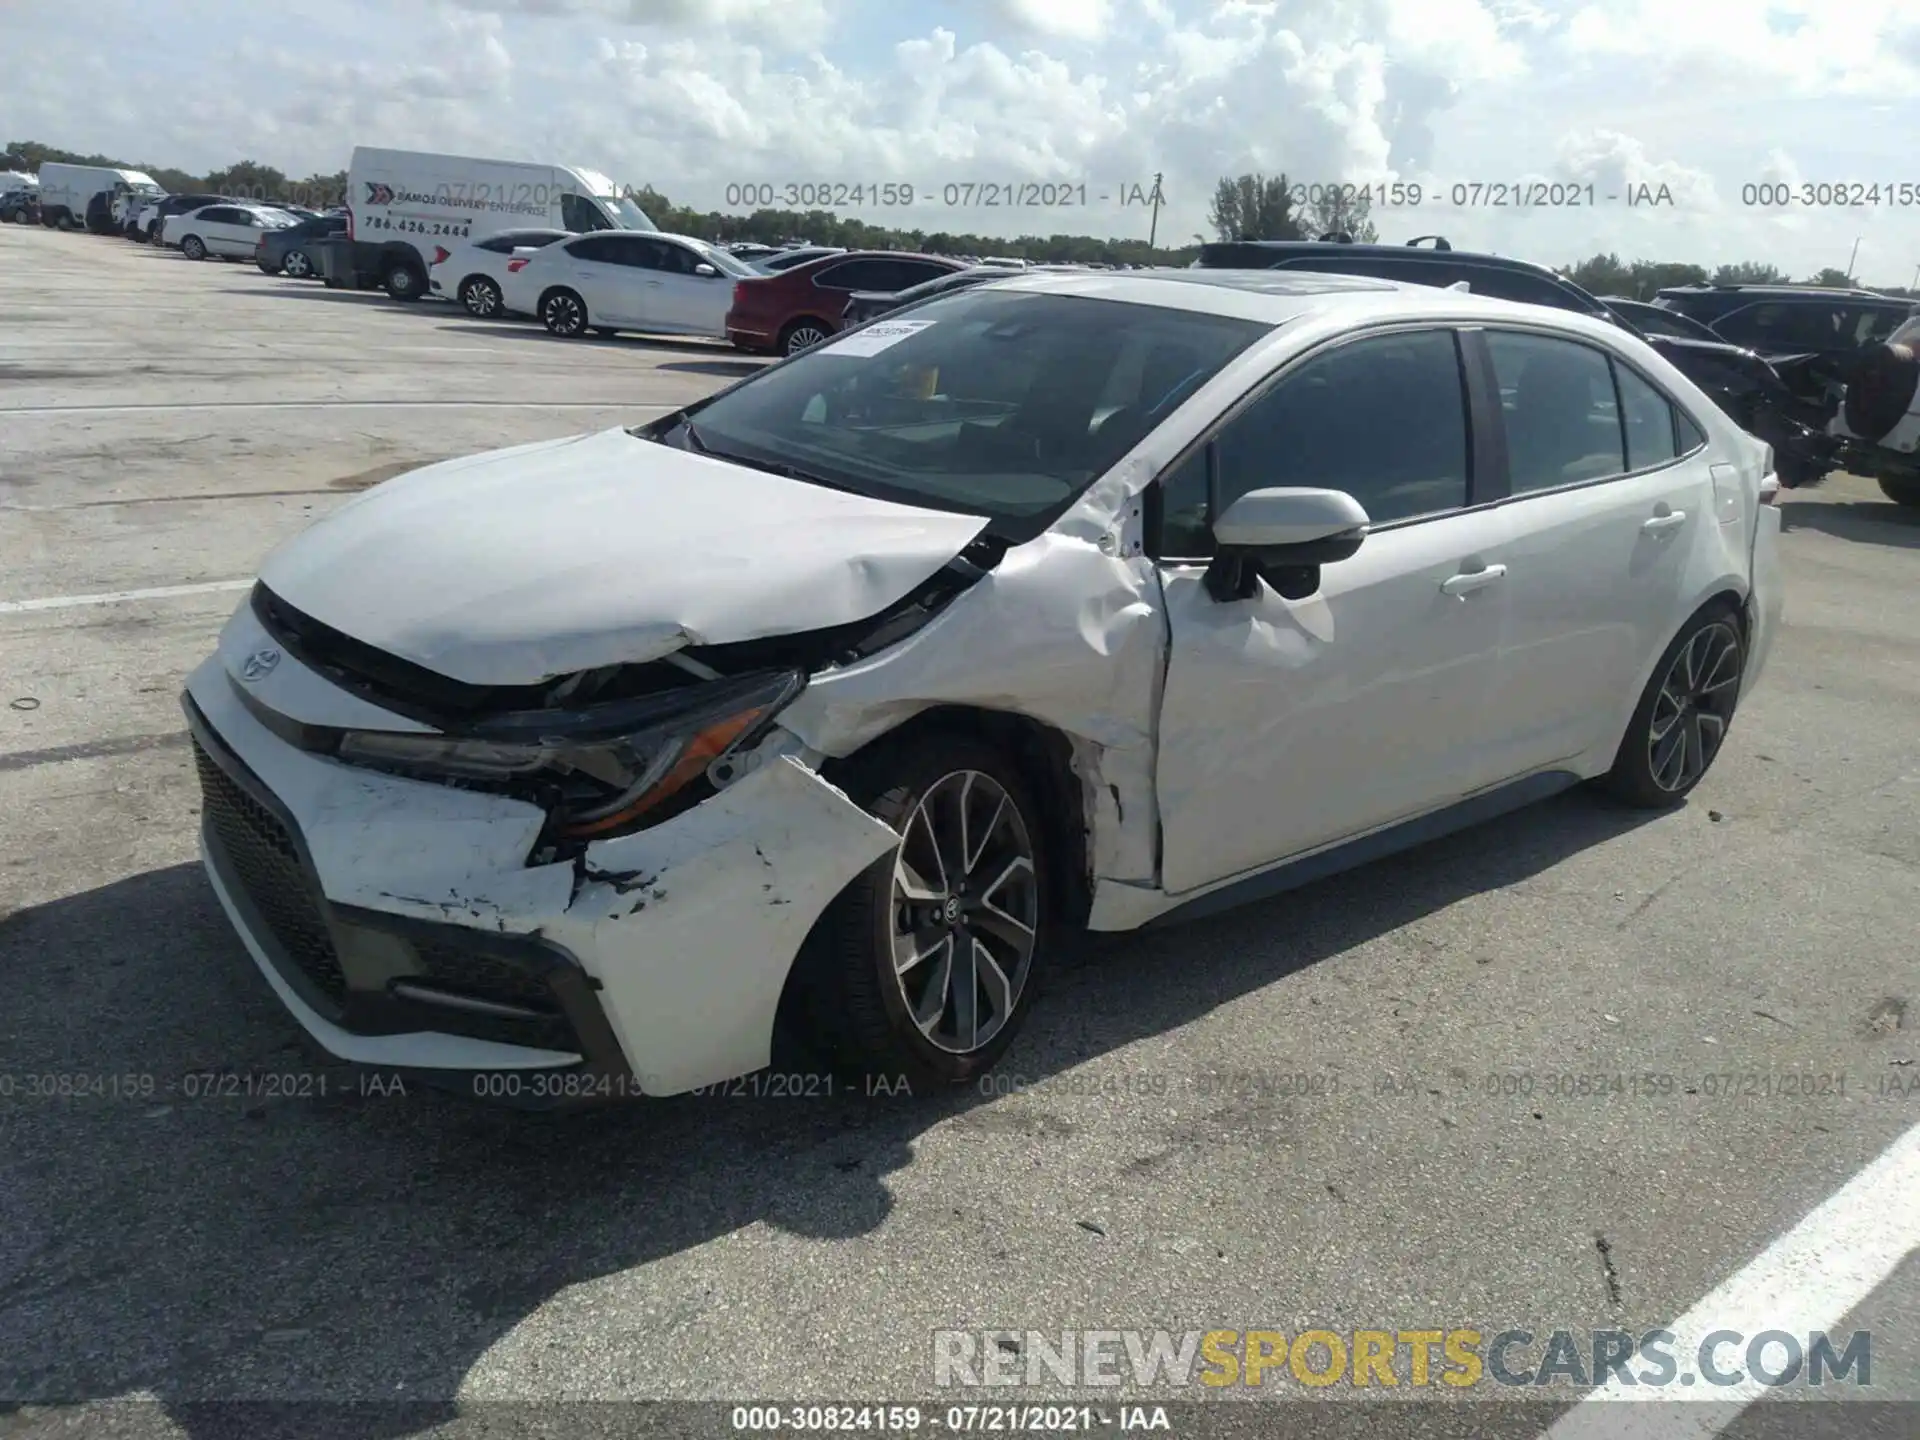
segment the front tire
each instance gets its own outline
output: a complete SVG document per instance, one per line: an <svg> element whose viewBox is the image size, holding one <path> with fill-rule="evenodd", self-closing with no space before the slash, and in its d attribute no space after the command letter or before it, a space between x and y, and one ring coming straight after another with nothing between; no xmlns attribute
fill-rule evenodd
<svg viewBox="0 0 1920 1440"><path fill-rule="evenodd" d="M1908 478L1895 479L1882 477L1877 483L1886 497L1897 505L1908 508L1920 508L1920 479Z"/></svg>
<svg viewBox="0 0 1920 1440"><path fill-rule="evenodd" d="M188 259L194 261L201 261L207 258L208 253L202 239L195 235L189 235L183 238L181 245L182 254Z"/></svg>
<svg viewBox="0 0 1920 1440"><path fill-rule="evenodd" d="M1737 704L1745 660L1745 639L1735 611L1727 604L1716 604L1695 615L1663 654L1630 721L1604 786L1616 799L1636 809L1666 809L1680 804L1704 776L1718 754Z"/></svg>
<svg viewBox="0 0 1920 1440"><path fill-rule="evenodd" d="M539 316L544 327L554 336L571 339L581 337L589 328L588 313L584 302L577 293L567 289L557 289L542 297L539 307Z"/></svg>
<svg viewBox="0 0 1920 1440"><path fill-rule="evenodd" d="M853 762L843 780L850 796L903 836L902 842L849 885L824 912L802 949L795 976L793 1016L826 1065L849 1077L885 1078L893 1089L903 1077L914 1094L925 1094L972 1081L991 1068L1011 1044L1033 1004L1045 966L1047 868L1042 817L1016 767L996 749L963 733L923 735L912 746L882 744Z"/></svg>
<svg viewBox="0 0 1920 1440"><path fill-rule="evenodd" d="M503 296L497 284L486 276L470 277L460 288L459 295L460 302L470 315L482 319L498 318L503 308Z"/></svg>

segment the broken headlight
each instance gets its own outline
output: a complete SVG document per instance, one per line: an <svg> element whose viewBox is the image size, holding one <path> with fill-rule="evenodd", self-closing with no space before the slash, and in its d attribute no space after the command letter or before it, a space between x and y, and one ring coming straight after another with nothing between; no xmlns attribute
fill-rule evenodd
<svg viewBox="0 0 1920 1440"><path fill-rule="evenodd" d="M682 690L570 711L529 711L491 717L454 733L432 734L350 731L341 736L335 754L347 762L420 777L471 782L491 788L538 789L550 811L553 835L563 839L600 839L636 827L651 812L705 774L714 762L752 744L805 685L804 672L794 670L707 682Z"/></svg>

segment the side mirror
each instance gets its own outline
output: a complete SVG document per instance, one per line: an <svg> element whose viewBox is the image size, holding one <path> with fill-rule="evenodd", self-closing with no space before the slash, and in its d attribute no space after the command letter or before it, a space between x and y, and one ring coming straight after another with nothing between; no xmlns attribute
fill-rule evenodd
<svg viewBox="0 0 1920 1440"><path fill-rule="evenodd" d="M1286 599L1305 599L1320 587L1320 566L1349 558L1362 546L1370 521L1362 505L1346 492L1316 488L1266 488L1249 491L1233 502L1213 525L1217 553L1204 576L1210 596L1223 604L1253 597L1262 578Z"/></svg>
<svg viewBox="0 0 1920 1440"><path fill-rule="evenodd" d="M716 267L704 262L696 263L693 273L697 276L705 278L716 278L719 273Z"/></svg>

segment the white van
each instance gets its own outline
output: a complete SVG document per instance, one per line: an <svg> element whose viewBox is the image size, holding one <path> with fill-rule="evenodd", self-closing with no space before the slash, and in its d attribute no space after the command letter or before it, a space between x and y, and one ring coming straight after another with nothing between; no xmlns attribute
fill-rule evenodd
<svg viewBox="0 0 1920 1440"><path fill-rule="evenodd" d="M348 179L349 234L356 242L356 268L373 272L395 300L414 300L427 293L427 276L438 249L459 241L476 241L504 229L555 228L579 233L607 229L656 230L653 221L604 174L568 166L361 147L353 150Z"/></svg>
<svg viewBox="0 0 1920 1440"><path fill-rule="evenodd" d="M117 229L111 212L115 200L138 194L156 197L164 192L149 175L130 169L45 162L39 171L42 224L64 230L87 228L99 233L114 233ZM98 196L107 198L96 205Z"/></svg>

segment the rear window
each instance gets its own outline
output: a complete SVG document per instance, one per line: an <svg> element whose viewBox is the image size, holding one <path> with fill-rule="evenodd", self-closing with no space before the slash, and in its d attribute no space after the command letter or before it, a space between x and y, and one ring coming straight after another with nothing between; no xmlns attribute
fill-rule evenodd
<svg viewBox="0 0 1920 1440"><path fill-rule="evenodd" d="M772 468L789 467L817 483L894 501L992 517L1003 536L1015 542L1039 533L1086 488L1269 327L1249 320L1090 298L996 290L989 286L935 298L906 317L862 327L773 368L689 412L698 445L713 453Z"/></svg>

